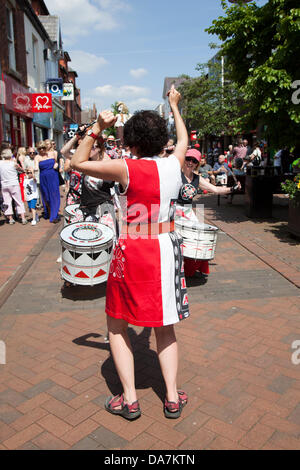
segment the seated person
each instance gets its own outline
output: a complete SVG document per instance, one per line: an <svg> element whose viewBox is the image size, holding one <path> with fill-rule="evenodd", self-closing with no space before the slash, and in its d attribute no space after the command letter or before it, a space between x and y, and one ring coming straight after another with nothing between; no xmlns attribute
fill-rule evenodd
<svg viewBox="0 0 300 470"><path fill-rule="evenodd" d="M245 170L246 162L244 162L242 158L237 157L234 161L233 169L232 170L235 176L244 176L245 174Z"/></svg>
<svg viewBox="0 0 300 470"><path fill-rule="evenodd" d="M214 165L213 169L213 173L216 177L216 184L227 184L227 177L232 174L232 173L228 165L229 164L225 162L225 156L221 154L218 158L218 160Z"/></svg>
<svg viewBox="0 0 300 470"><path fill-rule="evenodd" d="M200 164L198 170L198 174L203 178L210 181L213 184L215 184L215 177L213 173L213 167L212 169L211 165L207 164L206 158L202 155L200 159Z"/></svg>

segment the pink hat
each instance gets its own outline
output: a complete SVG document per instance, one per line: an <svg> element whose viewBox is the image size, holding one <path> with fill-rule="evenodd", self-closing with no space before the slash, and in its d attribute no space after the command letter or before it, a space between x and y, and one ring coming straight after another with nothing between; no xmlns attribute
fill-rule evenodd
<svg viewBox="0 0 300 470"><path fill-rule="evenodd" d="M186 157L191 157L195 158L199 163L201 158L201 154L198 150L194 149L189 149L186 154Z"/></svg>

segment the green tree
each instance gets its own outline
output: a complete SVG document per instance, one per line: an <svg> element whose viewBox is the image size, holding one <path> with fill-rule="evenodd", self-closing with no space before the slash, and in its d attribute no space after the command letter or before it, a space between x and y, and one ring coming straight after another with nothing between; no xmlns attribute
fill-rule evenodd
<svg viewBox="0 0 300 470"><path fill-rule="evenodd" d="M221 56L219 62L217 59L214 63L198 64L196 68L200 73L199 77L193 78L187 76L183 76L186 80L180 85L179 90L182 96L182 112L188 128L190 130L194 129L198 131L198 136L205 138L212 136L230 135L236 132L233 125L234 121L242 112L242 99L238 89L234 83L229 80L221 64Z"/></svg>
<svg viewBox="0 0 300 470"><path fill-rule="evenodd" d="M116 138L116 128L112 126L112 127L106 129L104 132L107 136L112 135ZM116 115L118 114L117 105L118 102L117 101L112 104L111 105L111 111L112 111L114 115Z"/></svg>
<svg viewBox="0 0 300 470"><path fill-rule="evenodd" d="M300 104L291 98L296 91L292 87L300 77L299 59L300 55L300 15L299 0L269 0L263 7L258 7L255 2L246 5L240 2L236 5L229 7L226 1L222 0L222 4L225 14L214 21L211 27L206 30L210 33L217 35L222 42L220 51L226 57L228 69L231 77L239 87L247 104L247 112L235 121L235 127L242 129L256 127L257 123L262 124L271 145L275 147L281 147L285 145L297 147L296 153L300 151Z"/></svg>

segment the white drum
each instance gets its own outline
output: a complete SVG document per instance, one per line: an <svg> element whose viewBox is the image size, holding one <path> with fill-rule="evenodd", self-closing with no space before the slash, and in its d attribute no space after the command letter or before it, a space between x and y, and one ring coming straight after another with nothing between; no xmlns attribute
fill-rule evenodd
<svg viewBox="0 0 300 470"><path fill-rule="evenodd" d="M192 220L176 219L175 222L175 230L183 237L183 255L188 258L203 260L210 260L214 258L215 251L217 240L217 236L218 228L214 226L206 224L201 224Z"/></svg>
<svg viewBox="0 0 300 470"><path fill-rule="evenodd" d="M60 237L62 252L61 274L63 279L74 284L93 286L106 281L108 277L113 247L113 231L105 225L91 222L81 222L68 225L61 230Z"/></svg>
<svg viewBox="0 0 300 470"><path fill-rule="evenodd" d="M81 204L75 204L73 205L69 205L65 207L64 212L64 226L77 222L82 222L83 220L83 214L81 210L79 209L80 205Z"/></svg>

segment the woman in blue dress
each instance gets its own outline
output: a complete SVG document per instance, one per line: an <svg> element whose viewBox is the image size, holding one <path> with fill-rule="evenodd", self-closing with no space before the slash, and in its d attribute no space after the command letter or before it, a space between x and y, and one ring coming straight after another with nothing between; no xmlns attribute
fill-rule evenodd
<svg viewBox="0 0 300 470"><path fill-rule="evenodd" d="M39 153L36 157L36 169L39 169L40 173L40 188L44 210L44 218L46 219L50 218L50 223L55 223L59 222L60 197L59 184L59 175L55 168L58 168L58 164L54 156L49 157L47 151L46 144L42 141L37 144L37 148Z"/></svg>

